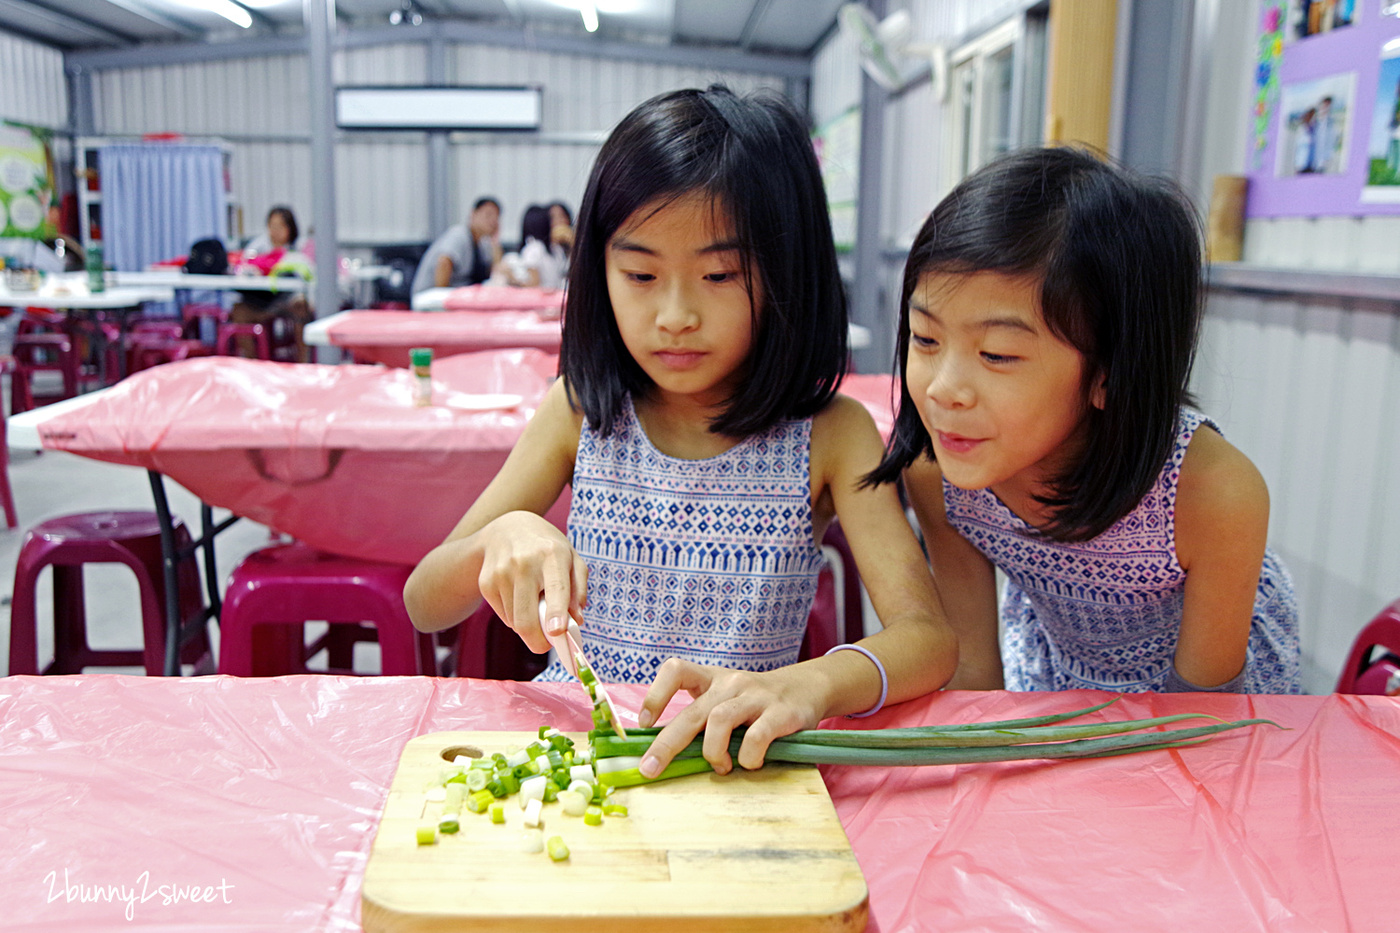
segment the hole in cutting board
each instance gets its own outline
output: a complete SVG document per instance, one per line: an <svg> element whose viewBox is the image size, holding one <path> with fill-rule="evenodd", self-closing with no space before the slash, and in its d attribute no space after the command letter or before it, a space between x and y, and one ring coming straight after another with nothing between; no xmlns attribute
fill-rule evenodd
<svg viewBox="0 0 1400 933"><path fill-rule="evenodd" d="M443 749L440 756L446 761L450 763L455 761L458 756L463 756L471 758L481 758L485 755L481 749L473 746L459 745L455 745Z"/></svg>

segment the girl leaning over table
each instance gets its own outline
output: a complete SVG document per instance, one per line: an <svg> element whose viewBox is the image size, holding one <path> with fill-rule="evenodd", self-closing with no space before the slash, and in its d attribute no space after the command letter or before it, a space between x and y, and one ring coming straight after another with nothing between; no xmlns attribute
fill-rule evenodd
<svg viewBox="0 0 1400 933"><path fill-rule="evenodd" d="M957 649L921 551L891 486L859 486L881 457L880 437L864 407L835 391L845 372L847 319L820 174L806 128L789 103L774 95L741 98L719 86L668 93L647 101L622 120L598 154L580 209L573 250L558 379L499 473L445 541L419 563L404 593L417 628L432 632L459 623L484 598L534 652L548 650L538 605L543 592L545 629L560 635L572 615L601 681L653 682L639 718L649 726L678 690L696 698L658 736L641 770L652 777L702 729L707 759L722 773L733 767L726 747L733 727L750 724L737 761L757 768L771 740L835 715L868 712L942 687L955 669ZM876 635L799 664L797 660L822 561L819 544L827 524L838 516L883 627ZM566 485L573 486L568 537L542 518ZM545 681L568 677L557 660L540 677Z"/></svg>
<svg viewBox="0 0 1400 933"><path fill-rule="evenodd" d="M930 562L940 590L961 649L952 687L1028 690L1300 692L1297 606L1289 573L1267 544L1268 492L1260 473L1207 416L1191 408L1187 388L1200 322L1200 239L1196 217L1183 197L1166 183L1141 177L1072 148L1026 150L993 162L964 181L936 207L915 239L906 266L897 344L903 388L893 436L873 483L891 483L902 476L925 537ZM1010 580L998 614L994 567Z"/></svg>

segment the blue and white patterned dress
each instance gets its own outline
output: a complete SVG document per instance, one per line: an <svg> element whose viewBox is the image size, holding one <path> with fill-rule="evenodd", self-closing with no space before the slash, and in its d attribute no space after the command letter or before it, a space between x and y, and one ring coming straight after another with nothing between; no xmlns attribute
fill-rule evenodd
<svg viewBox="0 0 1400 933"><path fill-rule="evenodd" d="M784 421L713 458L689 460L666 456L651 444L628 399L611 435L603 439L586 422L581 430L568 526L569 540L588 565L588 602L581 631L589 658L604 683L647 683L668 656L757 672L797 662L823 556L813 537L809 457L811 420ZM570 677L556 659L536 680L566 680Z"/></svg>
<svg viewBox="0 0 1400 933"><path fill-rule="evenodd" d="M1085 688L1142 693L1160 689L1173 663L1182 616L1186 575L1175 554L1175 505L1181 464L1191 438L1201 424L1216 425L1199 412L1182 409L1175 448L1152 488L1133 511L1091 541L1062 543L1026 535L1030 528L989 490L965 490L943 483L948 521L1009 578L1001 606L1001 650L1008 690L1059 690ZM1266 552L1254 606L1242 693L1297 693L1301 690L1297 607L1290 575L1271 549Z"/></svg>

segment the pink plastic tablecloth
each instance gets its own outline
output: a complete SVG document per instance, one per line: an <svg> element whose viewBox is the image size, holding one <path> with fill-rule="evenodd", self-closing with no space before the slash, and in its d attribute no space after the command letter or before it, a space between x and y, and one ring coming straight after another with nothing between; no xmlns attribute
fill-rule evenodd
<svg viewBox="0 0 1400 933"><path fill-rule="evenodd" d="M1394 870L1389 854L1400 836L1400 810L1394 805L1400 761L1400 699L1373 697L1266 697L1163 695L1127 697L1094 718L1132 718L1186 711L1275 719L1282 727L1225 734L1200 747L1095 760L898 769L824 767L823 774L869 885L874 930L1015 931L1375 931L1395 929ZM410 737L434 731L588 727L588 711L578 685L402 678L151 679L118 675L0 679L0 896L7 930L357 930L361 880L378 818L402 748ZM945 693L892 708L865 723L876 727L1007 718L1072 710L1108 697L1085 690L1067 694ZM611 691L623 708L635 709L644 688L628 685ZM175 899L195 886L208 903Z"/></svg>
<svg viewBox="0 0 1400 933"><path fill-rule="evenodd" d="M547 317L531 310L503 310L496 311L397 312L393 311L351 311L342 313L327 327L326 335L332 345L349 350L358 362L377 363L401 367L409 365L409 349L416 347L432 347L436 358L490 349L530 347L557 353L561 342L561 324L558 317Z"/></svg>
<svg viewBox="0 0 1400 933"><path fill-rule="evenodd" d="M153 469L171 478L205 502L266 524L323 550L361 558L413 564L442 540L499 470L557 370L557 358L538 350L516 348L453 356L434 362L435 405L414 407L412 373L380 366L286 364L226 357L198 358L143 370L108 390L93 404L47 419L38 428L43 446L106 461ZM890 376L852 376L841 387L867 405L883 434L889 431ZM563 528L568 508L567 490L547 517Z"/></svg>
<svg viewBox="0 0 1400 933"><path fill-rule="evenodd" d="M206 502L256 520L332 553L413 564L444 537L498 471L546 389L556 360L538 350L509 350L451 357L434 364L434 405L414 406L412 373L380 367L273 363L226 357L202 358L163 365L132 375L91 405L48 419L39 428L42 445L106 461L154 469L176 481ZM550 516L560 523L568 505L565 500Z"/></svg>
<svg viewBox="0 0 1400 933"><path fill-rule="evenodd" d="M444 298L444 309L448 311L459 310L526 310L549 309L557 316L563 307L565 293L561 290L545 290L541 288L500 286L482 284L462 287L454 290Z"/></svg>

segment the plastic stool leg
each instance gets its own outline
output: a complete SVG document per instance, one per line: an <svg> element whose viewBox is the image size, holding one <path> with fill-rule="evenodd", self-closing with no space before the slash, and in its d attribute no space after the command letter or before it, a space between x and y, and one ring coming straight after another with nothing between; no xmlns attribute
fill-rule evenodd
<svg viewBox="0 0 1400 933"><path fill-rule="evenodd" d="M10 617L9 662L9 675L38 675L36 599L37 568L25 562L22 555L16 570Z"/></svg>
<svg viewBox="0 0 1400 933"><path fill-rule="evenodd" d="M74 566L52 565L52 578L54 622L54 661L44 670L44 674L81 674L83 659L90 650L86 638L86 621L83 584L83 569L81 565Z"/></svg>

